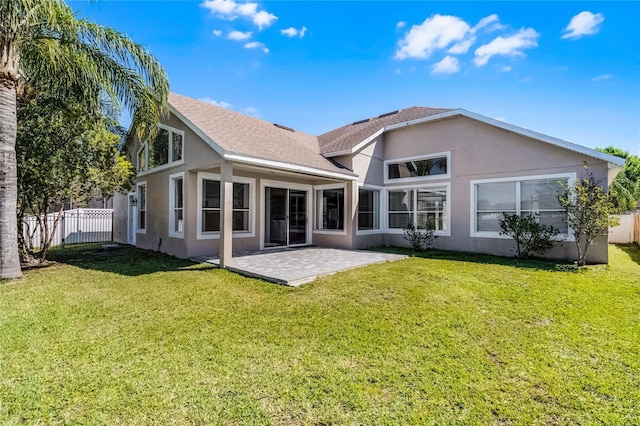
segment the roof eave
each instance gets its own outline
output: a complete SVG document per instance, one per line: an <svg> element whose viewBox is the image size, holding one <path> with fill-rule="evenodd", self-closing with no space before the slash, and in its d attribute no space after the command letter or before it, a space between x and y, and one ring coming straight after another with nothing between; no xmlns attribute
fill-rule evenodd
<svg viewBox="0 0 640 426"><path fill-rule="evenodd" d="M313 167L278 161L270 160L233 153L227 153L224 157L225 160L257 166L261 166L270 168L307 174L317 176L337 179L354 181L358 179L358 175L354 174L320 169Z"/></svg>
<svg viewBox="0 0 640 426"><path fill-rule="evenodd" d="M390 125L386 126L356 145L352 149L326 153L322 154L326 157L333 157L341 155L352 155L364 148L382 133L402 128L440 120L457 116L463 116L481 122L527 137L534 139L607 162L610 169L624 166L625 160L621 158L566 141L536 132L517 126L462 109L455 109L446 112Z"/></svg>

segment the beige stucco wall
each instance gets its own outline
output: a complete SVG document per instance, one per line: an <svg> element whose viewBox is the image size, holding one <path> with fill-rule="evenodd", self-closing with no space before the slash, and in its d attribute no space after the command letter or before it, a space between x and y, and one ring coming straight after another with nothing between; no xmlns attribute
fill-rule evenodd
<svg viewBox="0 0 640 426"><path fill-rule="evenodd" d="M471 193L471 180L526 176L575 172L578 177L583 173L583 162L588 162L590 170L596 178L607 182L608 169L605 162L519 135L463 117L458 117L441 121L408 127L389 132L384 135L382 153L379 149L376 164L382 164L382 160L416 156L451 151L450 179L439 179L424 181L431 184L450 182L451 216L451 236L439 236L434 245L438 248L462 251L481 252L508 256L514 254L515 248L512 239L470 237ZM588 261L593 262L606 262L608 258L606 239L602 239L590 249ZM549 257L574 258L576 254L574 242L566 242L548 253ZM355 173L369 175L364 167L372 162L364 157L364 152L355 156L353 161ZM384 244L403 246L408 245L401 235L384 234ZM353 243L357 247L365 247L371 243L371 237L356 236ZM420 180L407 183L387 185L388 188L420 184ZM378 174L364 180L364 183L379 184Z"/></svg>
<svg viewBox="0 0 640 426"><path fill-rule="evenodd" d="M184 141L184 163L144 173L137 177L137 182L147 182L147 228L145 233L137 233L136 245L141 248L160 251L182 258L218 254L220 241L218 238L198 238L197 231L198 199L198 172L219 174L223 159L209 146L183 123L173 115L162 123L185 132ZM263 211L263 181L270 181L270 185L284 187L290 184L309 185L309 195L312 201L312 206L308 219L311 224L315 223L315 186L339 183L340 181L281 171L251 167L235 163L233 167L234 176L255 179L253 194L252 235L244 233L234 233L233 244L233 251L258 250L261 246L261 215ZM171 175L181 172L185 173L184 212L184 238L174 238L169 235L169 180ZM310 244L334 247L352 247L353 220L356 192L354 193L351 182L345 182L347 193L347 209L346 232L341 234L321 234L311 231ZM126 240L127 207L125 198L121 213L124 229L124 240ZM136 142L129 153L134 163L140 144Z"/></svg>

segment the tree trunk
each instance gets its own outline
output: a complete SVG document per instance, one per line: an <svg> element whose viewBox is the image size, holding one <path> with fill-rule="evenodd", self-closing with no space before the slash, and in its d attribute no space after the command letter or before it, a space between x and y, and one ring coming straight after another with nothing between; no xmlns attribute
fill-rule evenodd
<svg viewBox="0 0 640 426"><path fill-rule="evenodd" d="M15 147L17 134L16 97L16 83L8 77L0 77L0 279L18 278L22 276L20 264L18 244L17 209L17 168Z"/></svg>

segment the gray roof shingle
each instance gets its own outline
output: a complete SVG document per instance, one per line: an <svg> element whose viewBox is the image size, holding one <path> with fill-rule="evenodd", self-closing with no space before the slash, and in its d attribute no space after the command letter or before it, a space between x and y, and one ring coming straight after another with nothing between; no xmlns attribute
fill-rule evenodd
<svg viewBox="0 0 640 426"><path fill-rule="evenodd" d="M333 152L349 150L375 133L384 127L387 126L434 115L449 111L451 109L417 107L412 107L399 110L395 113L384 114L365 120L361 120L341 127L323 134L318 137L320 146L323 154Z"/></svg>
<svg viewBox="0 0 640 426"><path fill-rule="evenodd" d="M344 174L353 175L350 171L340 168L322 156L317 137L302 132L288 130L277 126L272 123L177 94L171 93L169 97L169 104L223 149L228 154L234 154L261 159L281 162Z"/></svg>

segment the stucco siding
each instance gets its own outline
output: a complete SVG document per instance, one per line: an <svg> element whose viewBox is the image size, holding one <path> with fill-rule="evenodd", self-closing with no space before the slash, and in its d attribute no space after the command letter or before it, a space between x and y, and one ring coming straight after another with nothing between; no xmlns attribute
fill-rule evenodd
<svg viewBox="0 0 640 426"><path fill-rule="evenodd" d="M411 157L441 152L451 152L450 179L437 179L423 181L429 183L450 182L451 216L450 236L441 236L436 240L435 247L445 249L487 253L511 256L516 250L512 239L471 237L471 217L473 213L471 203L471 181L498 178L508 178L567 173L575 173L579 178L584 172L584 162L589 163L589 170L606 185L608 170L605 162L463 117L399 129L385 134L384 145L384 159ZM565 258L574 258L576 254L575 243L567 241L547 253L548 257ZM607 262L607 251L606 238L590 249L588 261L598 263ZM401 235L385 234L384 244L406 246L406 242ZM418 180L407 183L387 183L387 188L421 184Z"/></svg>

